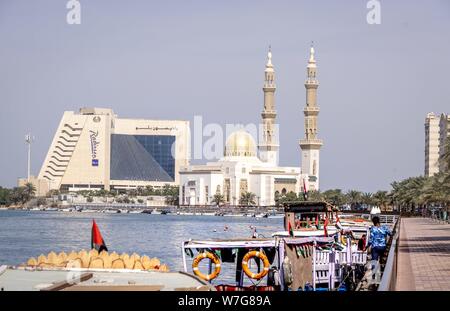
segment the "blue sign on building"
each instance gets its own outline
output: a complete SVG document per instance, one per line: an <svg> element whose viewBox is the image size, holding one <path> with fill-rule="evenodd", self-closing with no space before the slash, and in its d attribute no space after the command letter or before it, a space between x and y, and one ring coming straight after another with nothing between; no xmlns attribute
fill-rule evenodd
<svg viewBox="0 0 450 311"><path fill-rule="evenodd" d="M92 159L92 166L98 166L99 164L99 163L98 159Z"/></svg>

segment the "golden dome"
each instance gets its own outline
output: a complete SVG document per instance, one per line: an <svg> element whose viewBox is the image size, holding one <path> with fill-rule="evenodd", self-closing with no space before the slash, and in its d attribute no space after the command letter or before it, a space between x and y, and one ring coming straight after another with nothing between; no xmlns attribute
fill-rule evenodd
<svg viewBox="0 0 450 311"><path fill-rule="evenodd" d="M251 157L256 156L256 145L254 140L252 136L247 132L243 130L239 130L231 134L228 138L226 142L225 149L225 156L242 156Z"/></svg>

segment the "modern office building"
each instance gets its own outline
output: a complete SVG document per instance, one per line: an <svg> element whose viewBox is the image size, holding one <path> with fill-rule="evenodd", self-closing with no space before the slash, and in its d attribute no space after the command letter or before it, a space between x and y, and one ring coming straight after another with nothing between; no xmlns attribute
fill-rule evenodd
<svg viewBox="0 0 450 311"><path fill-rule="evenodd" d="M322 143L316 138L318 109L316 103L317 82L314 49L311 48L310 60L308 65L307 100L305 111L305 120L306 140L301 143L303 152L302 163L303 173L299 166L293 167L278 167L278 159L279 145L275 126L276 112L274 95L276 90L274 68L272 62L272 54L269 50L265 71L265 79L263 87L264 97L264 107L261 115L262 119L262 131L261 140L258 146L250 133L244 130L239 130L231 134L226 140L224 156L216 162L210 162L204 165L194 165L182 167L180 173L180 205L207 205L214 204L214 196L219 193L227 205L239 205L242 193L254 193L254 204L261 206L271 206L275 204L275 197L292 191L297 194L301 193L304 182L311 189L318 189L319 159L319 150Z"/></svg>
<svg viewBox="0 0 450 311"><path fill-rule="evenodd" d="M64 113L39 174L38 180L46 180L49 184L49 189L60 189L72 191L86 189L126 189L147 186L161 187L166 184L179 185L179 167L189 164L189 121L129 119L118 118L111 109L97 108L83 108L77 113L70 111Z"/></svg>

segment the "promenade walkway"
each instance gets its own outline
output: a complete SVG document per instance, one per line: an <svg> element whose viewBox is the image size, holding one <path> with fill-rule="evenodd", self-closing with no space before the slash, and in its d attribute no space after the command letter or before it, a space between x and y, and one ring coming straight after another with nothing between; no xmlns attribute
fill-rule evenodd
<svg viewBox="0 0 450 311"><path fill-rule="evenodd" d="M420 291L443 290L450 291L450 224L440 224L428 218L402 218L400 232L400 238L398 252L398 268L396 290L416 290Z"/></svg>

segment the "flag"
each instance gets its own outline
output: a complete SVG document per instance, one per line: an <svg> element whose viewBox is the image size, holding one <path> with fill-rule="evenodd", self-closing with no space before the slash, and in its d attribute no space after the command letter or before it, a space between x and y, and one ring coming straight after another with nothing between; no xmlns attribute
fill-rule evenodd
<svg viewBox="0 0 450 311"><path fill-rule="evenodd" d="M294 237L294 234L293 229L291 225L291 223L292 222L288 221L288 227L289 235L292 237Z"/></svg>
<svg viewBox="0 0 450 311"><path fill-rule="evenodd" d="M303 196L305 201L307 201L308 197L308 195L306 187L305 179L303 179Z"/></svg>
<svg viewBox="0 0 450 311"><path fill-rule="evenodd" d="M324 234L326 238L328 235L327 227L328 223L328 217L326 216L324 224Z"/></svg>
<svg viewBox="0 0 450 311"><path fill-rule="evenodd" d="M96 249L99 253L104 250L104 251L108 251L108 250L100 232L100 231L94 219L93 221L91 235L91 249Z"/></svg>

